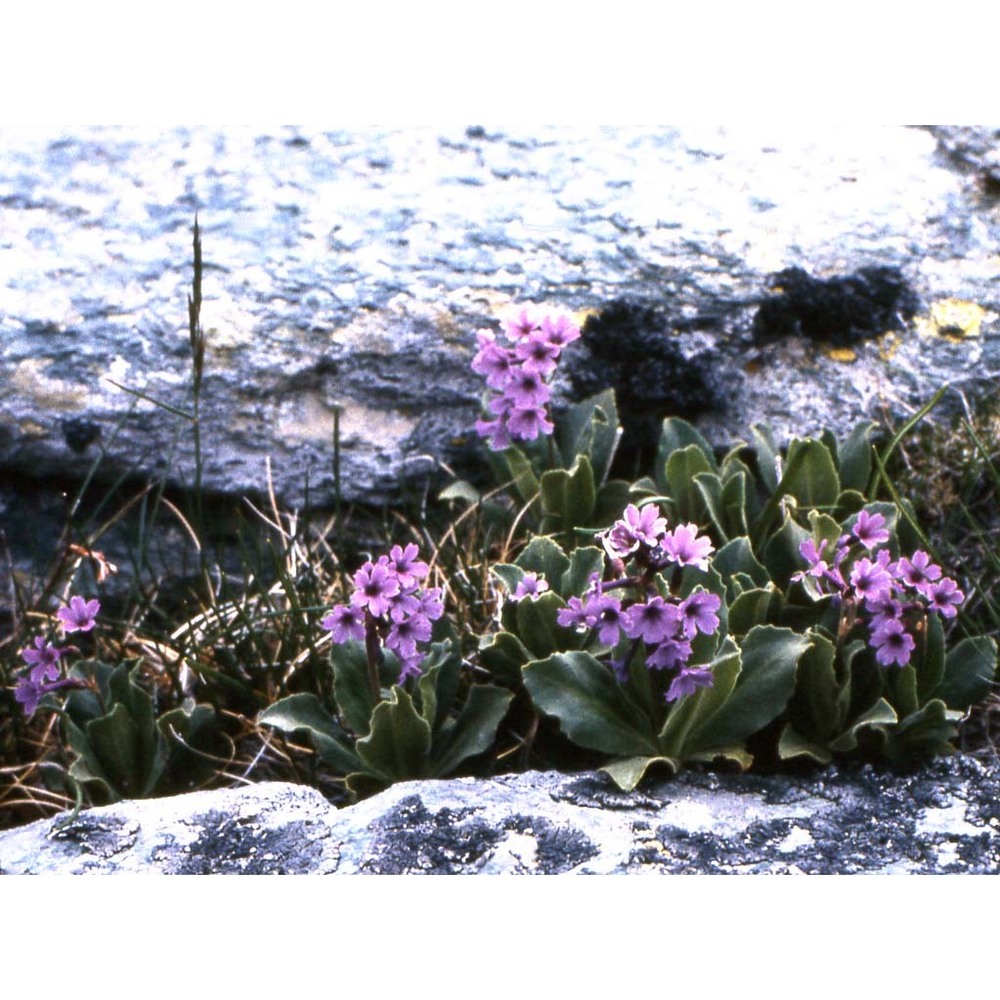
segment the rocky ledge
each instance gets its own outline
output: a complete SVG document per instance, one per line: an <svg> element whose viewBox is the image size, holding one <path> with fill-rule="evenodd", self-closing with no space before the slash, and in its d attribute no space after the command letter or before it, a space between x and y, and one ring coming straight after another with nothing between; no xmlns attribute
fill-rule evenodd
<svg viewBox="0 0 1000 1000"><path fill-rule="evenodd" d="M364 802L338 810L312 788L284 783L263 783L242 788L199 792L160 800L132 801L86 811L67 824L66 817L42 820L0 835L0 873L334 874L675 873L1000 873L1000 762L957 755L905 774L864 767L804 777L742 775L689 772L633 793L620 793L602 773L526 773L493 778L403 782Z"/></svg>

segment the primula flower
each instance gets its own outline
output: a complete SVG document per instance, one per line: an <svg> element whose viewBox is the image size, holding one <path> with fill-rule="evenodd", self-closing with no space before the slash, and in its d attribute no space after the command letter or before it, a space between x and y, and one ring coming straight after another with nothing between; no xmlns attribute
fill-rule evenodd
<svg viewBox="0 0 1000 1000"><path fill-rule="evenodd" d="M661 597L655 596L648 599L645 603L632 605L624 613L623 628L630 638L641 638L648 644L658 643L671 636L676 632L680 622L680 611L676 605L667 602Z"/></svg>
<svg viewBox="0 0 1000 1000"><path fill-rule="evenodd" d="M521 581L517 585L511 597L512 601L519 601L527 597L534 601L545 591L549 590L549 585L543 577L539 577L536 573L531 572L525 574Z"/></svg>
<svg viewBox="0 0 1000 1000"><path fill-rule="evenodd" d="M900 580L927 596L932 583L941 578L942 572L939 566L930 562L930 557L928 553L922 550L916 550L910 559L902 558L895 565L895 571Z"/></svg>
<svg viewBox="0 0 1000 1000"><path fill-rule="evenodd" d="M496 342L495 336L482 331L477 334L479 349L471 364L472 370L485 376L487 386L494 389L501 390L510 377L516 363L514 355L504 347Z"/></svg>
<svg viewBox="0 0 1000 1000"><path fill-rule="evenodd" d="M374 617L380 617L390 610L392 598L400 593L400 583L394 572L383 563L372 564L369 560L356 572L353 579L355 590L351 597L351 604L357 607L366 607Z"/></svg>
<svg viewBox="0 0 1000 1000"><path fill-rule="evenodd" d="M65 678L51 683L34 681L29 677L20 679L15 687L14 698L21 705L26 717L30 718L37 709L41 698L47 694L61 689L70 688L79 689L87 686L82 680L73 678Z"/></svg>
<svg viewBox="0 0 1000 1000"><path fill-rule="evenodd" d="M585 604L587 625L598 629L598 639L602 644L613 646L617 643L620 637L620 632L624 627L624 619L620 600L609 594L597 594L588 598Z"/></svg>
<svg viewBox="0 0 1000 1000"><path fill-rule="evenodd" d="M92 630L96 623L96 617L100 609L100 604L96 599L89 602L78 596L73 596L68 607L60 608L56 613L66 633L78 631L86 632Z"/></svg>
<svg viewBox="0 0 1000 1000"><path fill-rule="evenodd" d="M933 609L946 618L954 618L957 613L957 608L964 600L965 594L957 588L957 584L953 579L945 577L939 581L930 585L925 594L929 602L929 607Z"/></svg>
<svg viewBox="0 0 1000 1000"><path fill-rule="evenodd" d="M886 593L892 585L892 578L884 564L878 561L874 562L868 558L862 557L853 566L850 575L850 582L858 596L867 599L874 599Z"/></svg>
<svg viewBox="0 0 1000 1000"><path fill-rule="evenodd" d="M876 659L881 665L886 666L895 663L902 667L908 663L915 644L913 637L907 633L901 621L892 619L884 622L871 636L871 644L876 650Z"/></svg>
<svg viewBox="0 0 1000 1000"><path fill-rule="evenodd" d="M512 340L519 340L528 336L536 330L541 328L541 321L536 308L530 305L525 305L517 312L505 320L505 331Z"/></svg>
<svg viewBox="0 0 1000 1000"><path fill-rule="evenodd" d="M60 674L58 665L61 654L61 650L50 643L43 637L39 636L34 639L34 649L28 648L22 650L21 656L31 667L29 677L32 683L40 684L47 680L57 680Z"/></svg>
<svg viewBox="0 0 1000 1000"><path fill-rule="evenodd" d="M535 440L540 433L547 436L554 432L554 424L546 418L544 407L518 408L512 411L507 419L507 430L510 436L518 440Z"/></svg>
<svg viewBox="0 0 1000 1000"><path fill-rule="evenodd" d="M551 343L542 331L535 331L515 346L515 354L522 364L522 370L543 377L548 377L555 370L560 353L560 346Z"/></svg>
<svg viewBox="0 0 1000 1000"><path fill-rule="evenodd" d="M692 693L699 688L712 686L713 678L710 669L695 666L683 669L673 680L665 696L666 702L671 702Z"/></svg>
<svg viewBox="0 0 1000 1000"><path fill-rule="evenodd" d="M622 517L614 523L604 536L605 549L612 555L623 559L638 549L641 543L655 549L666 531L667 522L655 504L650 504L640 509L633 504L628 504Z"/></svg>
<svg viewBox="0 0 1000 1000"><path fill-rule="evenodd" d="M557 622L561 627L582 630L589 627L587 610L580 597L572 596L567 600L567 607L560 609L557 613Z"/></svg>
<svg viewBox="0 0 1000 1000"><path fill-rule="evenodd" d="M877 545L888 542L890 536L889 532L885 527L885 517L879 513L869 514L868 510L861 510L858 515L857 519L852 529L852 533L864 547L870 551Z"/></svg>
<svg viewBox="0 0 1000 1000"><path fill-rule="evenodd" d="M693 638L698 631L710 635L718 629L720 623L717 613L721 605L721 600L718 595L702 590L698 590L689 595L679 606L682 627L686 637Z"/></svg>
<svg viewBox="0 0 1000 1000"><path fill-rule="evenodd" d="M416 544L410 543L403 549L398 545L392 546L389 556L389 561L402 588L415 586L429 574L429 565L419 559L419 551Z"/></svg>
<svg viewBox="0 0 1000 1000"><path fill-rule="evenodd" d="M403 620L394 622L385 639L385 646L401 655L405 659L412 659L417 656L416 643L431 640L431 624L425 617L415 615Z"/></svg>
<svg viewBox="0 0 1000 1000"><path fill-rule="evenodd" d="M680 566L693 565L704 571L708 569L708 556L714 551L714 547L708 537L698 537L696 524L688 523L677 527L664 535L661 545L670 560Z"/></svg>
<svg viewBox="0 0 1000 1000"><path fill-rule="evenodd" d="M548 343L561 349L580 337L580 330L566 314L546 315L541 322L541 330Z"/></svg>
<svg viewBox="0 0 1000 1000"><path fill-rule="evenodd" d="M339 644L350 640L364 641L366 635L364 613L362 609L358 607L340 605L332 608L328 615L322 619L320 624L322 628L331 632L333 641Z"/></svg>
<svg viewBox="0 0 1000 1000"><path fill-rule="evenodd" d="M684 668L693 651L690 642L685 639L675 639L671 638L663 641L647 656L646 663L647 668L654 669L668 669Z"/></svg>

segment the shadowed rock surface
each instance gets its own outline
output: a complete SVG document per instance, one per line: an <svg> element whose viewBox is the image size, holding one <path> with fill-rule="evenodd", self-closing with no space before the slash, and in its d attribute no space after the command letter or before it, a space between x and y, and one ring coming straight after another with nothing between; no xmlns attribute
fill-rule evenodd
<svg viewBox="0 0 1000 1000"><path fill-rule="evenodd" d="M358 804L337 811L314 789L277 782L90 809L60 829L56 820L40 821L0 835L0 873L161 873L468 874L523 873L1000 873L1000 766L956 755L909 774L863 769L825 772L813 778L688 773L633 793L620 793L605 775L532 772L483 780L405 782Z"/></svg>

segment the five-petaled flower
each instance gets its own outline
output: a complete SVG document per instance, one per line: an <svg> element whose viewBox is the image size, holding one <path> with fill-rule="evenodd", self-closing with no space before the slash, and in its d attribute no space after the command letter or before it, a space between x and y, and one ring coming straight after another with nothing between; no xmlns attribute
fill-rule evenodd
<svg viewBox="0 0 1000 1000"><path fill-rule="evenodd" d="M66 633L78 631L84 632L92 630L96 623L96 617L101 607L97 600L85 601L81 596L73 596L68 606L59 609L56 614Z"/></svg>

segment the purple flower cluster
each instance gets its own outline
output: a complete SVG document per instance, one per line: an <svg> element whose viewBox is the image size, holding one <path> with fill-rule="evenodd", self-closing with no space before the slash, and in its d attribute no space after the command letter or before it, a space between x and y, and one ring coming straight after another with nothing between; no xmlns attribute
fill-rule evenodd
<svg viewBox="0 0 1000 1000"><path fill-rule="evenodd" d="M484 329L477 333L478 351L472 362L472 370L486 377L486 384L495 393L487 405L493 419L477 419L476 429L494 451L509 448L515 441L534 440L539 434L550 435L554 429L546 408L551 396L549 380L556 368L562 349L580 336L579 330L565 314L542 314L526 306L512 318L507 320L500 336Z"/></svg>
<svg viewBox="0 0 1000 1000"><path fill-rule="evenodd" d="M953 579L946 577L925 551L917 550L909 557L893 561L888 550L877 547L890 539L883 515L862 510L848 534L841 535L831 552L827 553L827 539L818 544L811 538L800 543L800 553L807 563L807 569L795 574L792 580L811 580L819 594L833 595L847 606L862 611L867 618L870 644L875 651L877 662L883 666L908 664L916 645L914 633L928 612L935 612L946 618L953 618L965 597Z"/></svg>
<svg viewBox="0 0 1000 1000"><path fill-rule="evenodd" d="M21 705L27 717L31 717L46 694L66 688L78 688L84 685L82 681L61 676L60 661L65 651L54 645L42 636L36 636L32 645L22 650L21 655L29 669L27 675L20 678L15 687L15 700ZM56 614L64 633L87 632L94 628L101 604L96 600L86 601L78 596L73 596L68 606L59 609Z"/></svg>
<svg viewBox="0 0 1000 1000"><path fill-rule="evenodd" d="M705 571L713 547L709 539L698 535L696 525L686 523L668 532L666 520L654 504L640 509L630 504L621 518L603 534L604 545L616 568L616 577L605 582L596 573L584 598L571 597L557 615L559 625L583 630L596 629L599 643L614 648L624 636L633 641L625 658L611 663L621 681L628 678L628 663L641 641L646 647L646 666L651 669L676 671L664 698L670 702L712 683L712 675L706 666L689 664L693 640L698 633L712 634L719 628L720 597L699 587L682 600L674 596L663 597L656 586L656 573L670 566L682 567L691 565ZM622 599L609 591L622 589L642 596ZM634 575L626 575L625 558L631 558Z"/></svg>
<svg viewBox="0 0 1000 1000"><path fill-rule="evenodd" d="M440 618L444 611L441 588L422 589L421 583L429 573L429 565L419 559L419 550L415 544L408 544L405 549L397 545L375 562L367 561L353 576L354 589L348 604L334 606L321 623L321 627L331 632L333 641L339 644L353 639L362 642L375 641L396 654L402 665L399 681L421 674L420 666L424 653L417 646L430 640L432 629L431 622Z"/></svg>

